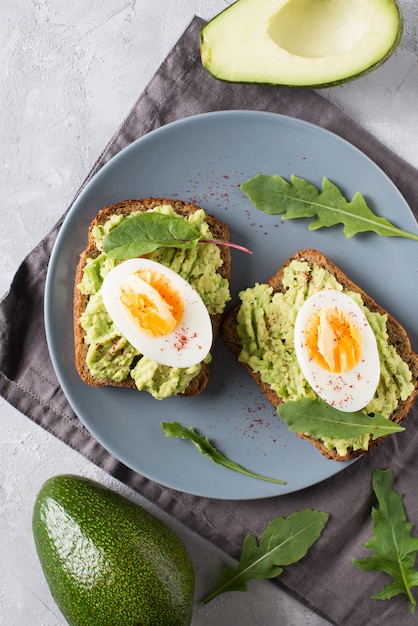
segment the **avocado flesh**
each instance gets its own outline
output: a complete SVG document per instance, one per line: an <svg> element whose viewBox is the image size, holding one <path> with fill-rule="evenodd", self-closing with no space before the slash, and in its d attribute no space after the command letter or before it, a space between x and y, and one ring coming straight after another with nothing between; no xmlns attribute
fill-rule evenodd
<svg viewBox="0 0 418 626"><path fill-rule="evenodd" d="M53 597L70 626L160 626L188 626L191 622L194 588L194 568L183 544L170 528L142 508L116 493L88 479L69 475L52 477L42 486L34 505L32 525L37 553Z"/></svg>
<svg viewBox="0 0 418 626"><path fill-rule="evenodd" d="M378 67L394 52L401 39L403 23L401 14L395 0L239 0L216 16L201 29L200 46L202 64L211 75L218 79L231 82L256 83L287 86L314 87L328 86L352 80Z"/></svg>

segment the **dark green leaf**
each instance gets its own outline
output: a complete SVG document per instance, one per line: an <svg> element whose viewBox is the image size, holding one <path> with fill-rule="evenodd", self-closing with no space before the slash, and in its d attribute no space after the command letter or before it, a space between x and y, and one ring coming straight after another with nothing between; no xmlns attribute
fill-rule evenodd
<svg viewBox="0 0 418 626"><path fill-rule="evenodd" d="M207 437L200 436L192 427L187 428L175 422L169 423L164 421L161 425L167 437L176 437L190 440L199 450L202 454L208 457L213 461L227 468L254 478L278 484L287 484L282 480L266 477L247 470L230 460L212 446Z"/></svg>
<svg viewBox="0 0 418 626"><path fill-rule="evenodd" d="M408 600L411 613L415 613L416 601L410 590L418 585L418 573L414 567L415 562L418 551L418 538L411 536L412 523L407 522L405 510L403 504L403 495L392 489L392 474L390 469L386 470L375 470L373 476L373 486L379 505L381 509L372 508L372 518L374 526L372 538L363 545L374 553L362 560L352 559L355 565L365 571L382 571L392 577L393 581L385 586L382 591L371 597L377 600L386 600L400 594L405 594Z"/></svg>
<svg viewBox="0 0 418 626"><path fill-rule="evenodd" d="M370 209L361 193L356 193L350 202L345 199L339 189L327 178L323 178L322 191L298 176L291 176L290 183L279 175L274 176L260 174L241 184L241 189L246 193L257 209L262 210L270 214L280 214L282 219L303 218L315 217L310 223L309 229L314 230L324 227L329 227L339 224L343 224L345 237L349 238L358 233L371 231L381 236L398 236L418 241L418 235L398 228L385 219L377 216Z"/></svg>
<svg viewBox="0 0 418 626"><path fill-rule="evenodd" d="M377 414L372 418L361 411L351 412L342 412L332 407L319 398L315 400L311 400L306 397L296 401L289 401L279 405L278 412L281 418L289 425L289 429L293 432L300 432L315 438L328 438L349 439L368 434L375 438L403 431L403 427Z"/></svg>
<svg viewBox="0 0 418 626"><path fill-rule="evenodd" d="M188 249L193 248L200 242L226 246L249 254L253 253L246 247L226 241L201 238L201 233L185 219L179 216L168 215L155 212L136 213L128 217L106 235L104 241L104 251L109 257L119 259L127 259L139 257L149 253L160 247L173 247L181 249Z"/></svg>
<svg viewBox="0 0 418 626"><path fill-rule="evenodd" d="M283 567L296 562L305 556L310 547L315 543L320 536L329 516L327 513L308 509L295 513L286 518L279 516L269 523L263 534L260 545L253 535L247 535L244 540L241 556L237 568L232 571L224 567L221 572L219 581L214 590L203 598L202 602L206 604L222 593L230 591L247 591L247 581L254 579L270 579L278 576L283 571Z"/></svg>
<svg viewBox="0 0 418 626"><path fill-rule="evenodd" d="M126 218L106 235L104 242L104 250L109 257L120 259L134 258L151 252L160 247L168 247L191 248L197 245L201 235L199 231L181 217L167 215L154 212L147 212L136 214Z"/></svg>

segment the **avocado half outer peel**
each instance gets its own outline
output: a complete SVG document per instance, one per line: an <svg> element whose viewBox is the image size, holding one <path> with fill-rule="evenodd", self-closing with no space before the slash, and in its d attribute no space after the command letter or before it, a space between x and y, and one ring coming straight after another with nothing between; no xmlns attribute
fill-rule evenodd
<svg viewBox="0 0 418 626"><path fill-rule="evenodd" d="M47 480L40 489L33 508L32 527L37 553L53 598L70 626L189 626L191 622L195 581L193 564L185 547L178 537L167 525L144 509L121 495L89 479L71 475L58 475Z"/></svg>
<svg viewBox="0 0 418 626"><path fill-rule="evenodd" d="M202 65L211 76L221 81L228 82L304 88L319 88L330 87L360 78L380 67L397 50L403 34L403 17L396 0L238 0L213 18L201 29L199 42Z"/></svg>

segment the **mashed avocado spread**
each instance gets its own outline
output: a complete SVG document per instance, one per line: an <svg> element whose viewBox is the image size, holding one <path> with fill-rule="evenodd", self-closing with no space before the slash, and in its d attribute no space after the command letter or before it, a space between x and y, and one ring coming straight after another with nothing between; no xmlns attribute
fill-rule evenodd
<svg viewBox="0 0 418 626"><path fill-rule="evenodd" d="M101 288L105 275L121 261L110 258L103 252L103 241L108 232L126 218L122 215L114 215L103 225L96 227L93 233L96 245L101 252L96 258L88 260L84 269L82 280L78 287L82 293L88 296L88 302L80 321L85 333L85 340L88 346L87 357L87 365L92 376L99 378L109 378L118 383L132 376L138 389L147 391L157 399L161 399L184 392L191 381L200 371L202 363L186 368L177 368L161 365L141 355L118 331L104 307L101 295ZM200 295L211 315L221 313L230 299L229 282L216 271L222 266L222 259L217 245L202 243L191 249L167 248L161 247L148 255L149 258L173 269L192 285ZM207 238L212 238L208 225L205 221L205 212L201 209L185 218ZM170 205L161 205L150 210L170 215L177 215ZM204 360L209 361L209 356Z"/></svg>
<svg viewBox="0 0 418 626"><path fill-rule="evenodd" d="M301 261L292 261L285 270L283 280L284 292L273 293L273 289L267 284L258 284L240 293L242 304L239 311L237 331L242 345L242 349L239 360L247 364L285 401L293 401L305 397L315 399L316 395L305 379L298 364L294 348L294 323L298 312L305 300L316 292L326 288L331 288L346 293L359 305L367 319L376 337L380 360L380 380L374 397L364 410L368 415L377 412L388 419L398 404L399 400L406 400L413 391L412 376L408 366L397 353L394 347L389 344L386 326L387 316L368 310L358 293L345 290L332 274L318 266L310 267L308 263ZM350 447L356 450L367 450L369 442L369 434L352 439L322 439L323 443L331 450L335 448L340 456L344 456Z"/></svg>

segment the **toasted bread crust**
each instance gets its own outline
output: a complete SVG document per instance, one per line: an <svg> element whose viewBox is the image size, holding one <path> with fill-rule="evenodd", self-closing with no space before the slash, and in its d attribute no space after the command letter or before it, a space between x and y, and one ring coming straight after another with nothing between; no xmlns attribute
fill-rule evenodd
<svg viewBox="0 0 418 626"><path fill-rule="evenodd" d="M83 381L90 386L111 386L135 388L135 382L130 376L121 382L116 382L109 378L98 379L91 375L86 363L87 346L84 340L85 332L80 323L80 319L88 301L88 297L81 293L77 286L81 282L86 261L90 258L96 258L100 253L95 244L93 236L93 230L95 226L104 224L113 214L120 214L127 216L134 212L140 211L145 212L157 206L167 204L171 205L178 215L186 217L201 208L196 205L178 200L159 198L148 198L144 199L132 199L104 207L90 224L87 245L80 255L75 274L73 307L75 361L78 373ZM209 364L203 363L199 374L192 380L182 396L193 396L198 394L206 387L209 377ZM205 220L208 224L214 239L229 241L229 230L227 225L214 217L206 214ZM229 281L231 273L231 260L230 251L227 246L220 246L220 252L223 263L217 272ZM222 315L211 315L214 341L219 331Z"/></svg>
<svg viewBox="0 0 418 626"><path fill-rule="evenodd" d="M410 368L415 385L413 393L404 401L400 401L398 406L391 416L391 420L399 424L407 415L418 397L418 354L413 352L407 333L400 323L391 315L380 306L363 290L346 276L343 271L321 252L313 249L306 249L298 252L286 261L284 265L266 282L272 287L274 292L283 291L283 276L285 268L294 260L306 261L311 267L315 265L325 269L335 276L339 283L346 289L358 292L362 297L364 303L372 311L387 315L387 326L389 341ZM237 316L241 305L237 305L226 317L222 325L222 336L228 348L238 358L242 348L237 332ZM338 461L346 461L364 454L364 450L351 450L344 456L339 455L336 450L330 450L319 440L301 433L296 433L302 438L310 441L325 457ZM283 400L273 391L269 385L264 383L258 373L253 371L246 363L242 364L272 404L276 410ZM383 437L370 441L368 452L381 441Z"/></svg>

